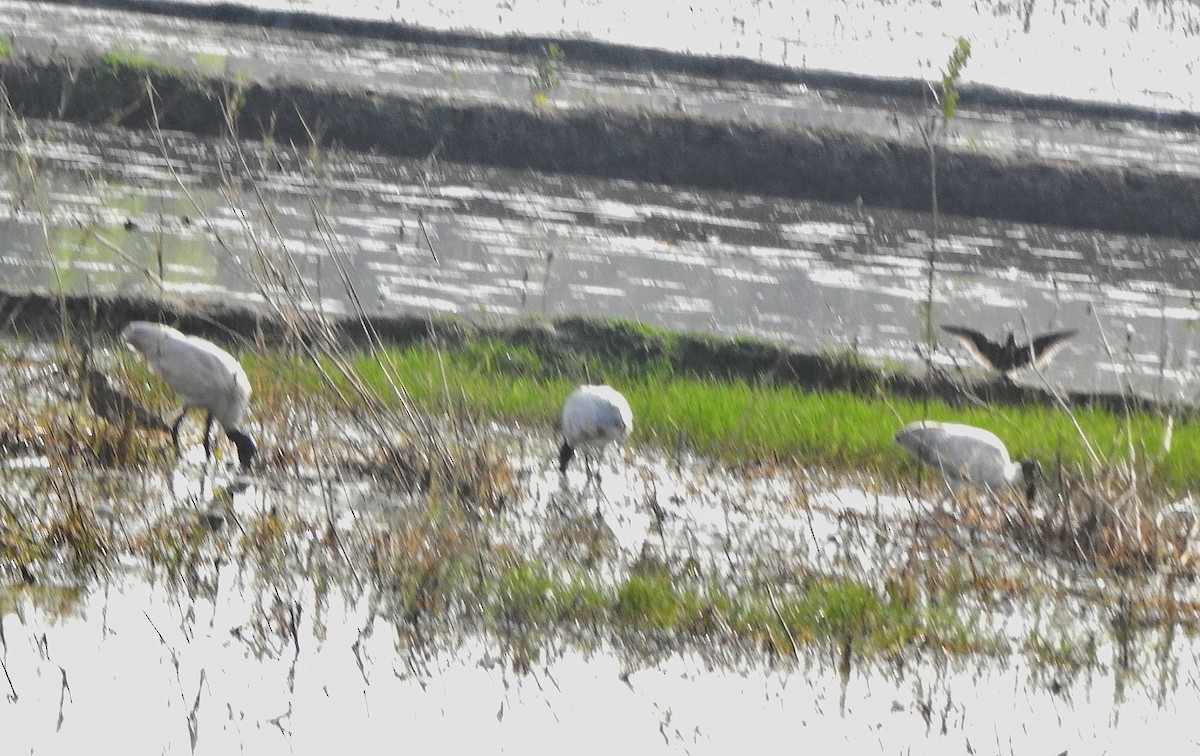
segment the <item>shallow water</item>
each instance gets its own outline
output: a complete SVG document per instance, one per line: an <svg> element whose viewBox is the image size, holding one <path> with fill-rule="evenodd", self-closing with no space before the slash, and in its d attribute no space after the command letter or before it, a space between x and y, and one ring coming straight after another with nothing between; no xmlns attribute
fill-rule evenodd
<svg viewBox="0 0 1200 756"><path fill-rule="evenodd" d="M51 56L61 49L146 58L180 71L222 75L275 88L291 81L306 87L357 87L409 99L430 99L475 107L485 104L521 108L533 103L531 77L536 79L537 58L450 45L398 45L362 36L316 35L100 9L0 0L0 16L9 19L5 32L17 51ZM560 112L600 109L699 117L788 128L846 131L875 138L921 145L922 106L905 97L869 94L830 86L702 76L635 66L632 70L566 61L555 62L557 83L545 93L545 106ZM1073 163L1107 168L1129 166L1194 176L1200 174L1200 156L1193 131L1167 128L1152 118L1093 122L1084 116L1013 106L997 109L981 102L960 109L941 141L964 153L1043 159L1056 164ZM967 67L967 79L980 61L986 66L997 58L976 56ZM948 54L954 43L947 38L927 53ZM926 65L907 74L929 79L931 69Z"/></svg>
<svg viewBox="0 0 1200 756"><path fill-rule="evenodd" d="M930 218L920 214L606 181L351 156L245 145L167 134L159 139L120 131L28 123L0 143L13 168L0 182L0 224L9 242L0 253L0 273L8 286L79 292L139 292L290 305L344 314L351 286L369 313L440 313L503 321L538 313L628 317L672 329L764 337L809 351L842 350L918 366ZM1074 390L1133 390L1171 401L1195 401L1197 244L1192 242L963 218L944 218L940 240L933 322L977 325L996 338L1068 327L1082 330L1043 375L1022 379ZM321 81L332 74L417 94L514 102L528 99L528 66L497 55L392 55L382 42L292 36L153 16L130 17L83 8L0 3L8 9L18 47L137 50L201 68L215 56L223 71L267 79L277 74ZM868 133L891 136L896 127L884 109L806 100L823 94L721 83L636 81L639 74L573 72L554 95L554 107L586 106L585 98L633 97L619 106L670 108L662 92L723 118L746 108L745 117L816 124L852 118ZM1153 165L1156 170L1200 172L1194 136L1125 123L1072 131L1065 121L1015 123L982 114L963 113L950 137L969 148L1103 165ZM1112 29L1119 12L1109 4L1105 9L1061 8L1084 27ZM939 365L976 369L958 345L948 341L933 358ZM1188 27L1187 9L1157 5L1177 33ZM539 6L535 3L497 9L501 26ZM447 7L441 23L468 23L465 9ZM892 13L894 8L867 4L842 14ZM995 7L995 22L1004 26L1016 10ZM1047 10L1028 6L1036 21Z"/></svg>
<svg viewBox="0 0 1200 756"><path fill-rule="evenodd" d="M577 37L705 55L734 56L795 67L850 72L869 76L935 78L955 37L966 36L975 50L964 79L1025 92L1137 104L1166 109L1195 109L1200 90L1200 73L1193 50L1200 31L1200 13L1194 3L1183 1L1110 0L1105 2L976 2L967 4L919 1L893 2L846 0L799 7L786 3L749 1L698 4L684 0L670 0L649 5L628 0L601 3L522 0L482 5L465 0L399 7L376 0L245 0L245 6L303 11L414 24L435 29L471 29L488 33ZM178 0L179 4L212 5L214 0Z"/></svg>
<svg viewBox="0 0 1200 756"><path fill-rule="evenodd" d="M314 165L306 152L241 145L239 155L226 143L171 133L165 141L127 132L29 122L23 135L0 144L0 157L16 165L36 160L36 178L15 170L0 177L0 227L6 240L0 271L8 287L80 293L140 293L281 304L339 314L351 311L350 286L368 315L431 312L502 322L536 314L623 317L678 330L764 337L808 351L851 350L868 357L915 365L925 291L928 218L918 214L753 196L675 190L659 186L401 161L329 152ZM1197 310L1191 284L1198 272L1195 242L969 219L943 219L934 310L934 322L977 325L998 338L1009 328L1022 336L1066 326L1082 331L1043 373L1050 384L1078 390L1118 390L1126 381L1140 393L1194 402ZM961 348L945 343L935 361L976 370Z"/></svg>
<svg viewBox="0 0 1200 756"><path fill-rule="evenodd" d="M1187 721L1197 688L1195 638L1164 626L1135 630L1125 647L1113 642L1114 590L1084 571L963 542L926 555L990 571L996 558L1039 578L1051 591L1034 601L1001 594L979 608L979 631L998 632L1012 644L1007 656L946 656L932 648L856 662L843 677L833 652L814 645L794 660L722 648L717 635L703 649L640 647L602 637L584 645L547 635L494 628L420 631L389 612L387 597L358 592L323 572L262 571L276 559L235 551L214 560L199 559L178 575L127 556L110 573L7 589L2 611L6 704L0 710L10 752L75 753L116 732L128 752L197 753L323 753L332 748L372 750L382 741L445 749L509 750L584 749L718 753L798 741L890 753L1123 752L1148 738L1180 746L1200 741ZM518 470L528 496L479 523L488 538L543 557L557 553L548 543L563 523L596 528L610 543L591 573L622 575L647 547L673 566L696 560L702 573L731 584L779 581L789 565L880 580L913 554L912 523L928 515L927 503L813 483L804 471L782 470L742 476L701 459L612 454L598 487L587 487L577 469L563 483L551 469L553 438L514 432L498 441ZM360 480L326 484L323 496L305 479L203 475L195 453L174 469L147 468L130 476L78 472L76 482L85 497L139 486L135 500L109 513L130 532L213 506L232 514L224 529L276 506L317 522L326 517L346 534L426 507ZM1024 645L1034 638L1080 640L1090 633L1098 646L1096 666L1083 669L1041 661ZM11 497L49 470L32 464L27 470L0 472ZM647 501L653 491L664 513L661 534L654 531ZM308 547L298 541L299 566Z"/></svg>
<svg viewBox="0 0 1200 756"><path fill-rule="evenodd" d="M795 662L711 638L664 652L649 642L539 638L535 659L519 638L465 627L419 637L384 597L365 598L353 576L310 580L298 547L289 572L231 556L178 573L149 571L143 558L123 554L108 574L76 574L70 563L56 564L35 588L9 588L1 605L9 702L0 709L0 725L12 752L77 753L118 732L123 750L133 752L328 752L331 748L377 750L377 742L490 751L579 750L581 733L594 748L715 753L807 743L892 753L1113 753L1153 743L1196 744L1187 703L1197 696L1196 648L1190 613L1123 628L1120 602L1126 594L1193 598L1194 590L1149 573L1122 577L1025 552L1003 537L975 538L959 522L933 516L930 504L876 481L835 481L809 470L727 470L703 458L645 450L612 456L596 489L554 472L549 434L489 429L517 471L521 498L479 522L485 540L575 568L593 557L596 580L615 583L646 555L727 582L790 586L804 569L865 581L881 591L888 576L909 568L936 579L981 572L1043 587L1035 596L998 589L969 595L980 632L1008 645L1006 653L948 658L929 648L855 665L843 679L834 650L814 645ZM227 145L168 133L165 147L135 134L29 123L0 146L12 170L0 172L0 277L10 286L278 302L341 313L350 310L338 265L370 312L432 311L490 320L573 312L631 317L672 328L765 336L806 349L852 348L870 357L913 361L929 219L917 215L647 186L326 154L317 168L304 154L247 145L248 169ZM1072 388L1113 388L1122 377L1157 395L1193 399L1195 244L961 219L948 222L939 275L937 320L1088 328L1045 373ZM193 445L179 467L152 463L131 472L73 469L79 488L64 485L60 458L20 455L0 465L3 508L52 506L72 492L121 533L154 536L162 522L203 522L229 533L272 508L340 532L397 530L429 504L420 496L310 468L241 480L224 471L202 476L200 450ZM1083 667L1040 657L1032 641L1078 648L1095 638L1096 662ZM6 390L52 385L34 352L2 378ZM496 8L499 23L537 32L528 10L554 27L554 13L524 2ZM843 57L882 41L858 28L841 36ZM921 41L937 27L907 6L871 10L902 13ZM1114 79L1118 99L1172 104L1183 95L1130 94ZM456 25L468 16L444 4L431 11ZM1048 7L1039 5L1031 19L1040 30ZM950 350L937 357L945 365L965 357ZM1098 11L1062 5L1063 16ZM295 440L274 427L275 446ZM17 169L31 157L37 173Z"/></svg>
<svg viewBox="0 0 1200 756"><path fill-rule="evenodd" d="M963 665L853 674L845 682L820 660L786 672L746 666L716 670L689 653L642 660L605 647L586 654L569 648L550 651L526 671L515 671L502 639L475 638L443 648L408 648L384 622L371 623L335 594L316 604L309 593L284 594L282 602L297 602L304 618L295 641L280 636L271 598L247 601L242 591L226 587L214 598L180 604L132 581L93 595L70 617L26 606L23 618L4 617L11 699L0 711L10 753L77 753L119 732L122 747L137 753L327 753L331 750L376 750L381 742L428 748L497 752L606 751L727 753L732 749L778 750L782 743L803 743L881 753L1124 753L1150 742L1183 748L1199 741L1188 719L1195 694L1194 668L1185 673L1192 681L1158 706L1144 690L1118 690L1104 677L1060 696L1029 689L1030 670L1019 664L1002 671Z"/></svg>
<svg viewBox="0 0 1200 756"><path fill-rule="evenodd" d="M185 427L183 460L152 455L167 439L150 439L145 460L107 468L58 448L9 457L0 471L0 545L18 555L24 528L53 529L76 507L87 508L91 532L118 550L105 560L78 562L64 543L55 557L27 564L14 556L0 611L5 646L0 723L12 752L72 753L115 730L129 752L326 752L332 747L367 749L385 738L428 747L536 751L551 747L617 748L709 753L803 741L891 753L1119 752L1149 735L1180 745L1198 740L1185 725L1198 677L1192 583L1145 570L1122 574L1031 551L1004 531L976 531L956 503L946 511L889 481L840 479L799 467L755 464L732 470L704 457L643 446L609 450L597 484L576 467L559 476L551 431L494 424L482 428L448 427L443 431L502 460L516 481L512 499L449 530L427 526L437 502L336 464L334 456L240 476L226 455L206 466L194 427ZM451 605L416 612L403 580L431 551L451 546L505 553L607 586L619 585L646 563L661 565L683 584L794 595L811 575L852 580L883 596L901 582L946 598L945 581L963 580L960 614L989 651L951 654L918 642L844 665L833 638L802 644L795 659L757 640L719 630L666 637L600 628L526 626ZM70 377L48 367L43 346L5 344L10 367L0 372L0 391L27 400L10 402L11 424L62 412L86 439L90 422L58 389ZM306 446L367 454L377 441L361 427L294 405L280 417L257 417L263 446L291 456ZM428 533L397 573L378 570L382 545ZM1128 600L1157 598L1175 614L1123 613ZM270 535L271 522L291 523L278 539ZM980 504L987 510L1013 505L1005 500Z"/></svg>

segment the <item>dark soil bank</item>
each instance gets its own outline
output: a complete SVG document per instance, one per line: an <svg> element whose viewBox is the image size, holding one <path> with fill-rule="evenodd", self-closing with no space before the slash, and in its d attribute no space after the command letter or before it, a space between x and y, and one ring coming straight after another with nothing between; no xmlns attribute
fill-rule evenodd
<svg viewBox="0 0 1200 756"><path fill-rule="evenodd" d="M259 343L284 348L325 340L342 344L407 346L424 342L452 346L476 338L489 338L532 349L553 373L570 375L578 369L581 357L616 368L666 362L678 373L713 380L740 380L792 386L811 391L841 390L868 396L883 394L916 399L935 396L951 404L1003 403L1056 405L1059 399L1039 389L998 380L968 384L956 376L935 370L923 376L874 366L847 354L805 354L762 341L650 330L633 323L568 317L553 320L533 319L512 325L485 326L457 319L414 316L328 319L297 313L287 316L263 309L178 300L168 301L128 297L100 298L0 292L0 335L60 340L65 336L77 347L116 342L120 330L131 320L157 320L238 348ZM1117 413L1162 409L1151 401L1129 395L1072 393L1063 398L1073 406L1099 406ZM1175 416L1191 420L1194 408L1172 407Z"/></svg>
<svg viewBox="0 0 1200 756"><path fill-rule="evenodd" d="M323 146L417 158L432 156L449 161L839 202L862 200L869 205L928 211L930 202L929 156L921 146L842 131L794 128L705 118L683 113L578 109L564 112L517 102L510 106L378 94L373 92L291 84L249 84L91 58L42 60L14 56L0 63L0 80L15 111L22 116L119 125L138 130L157 126L212 136L228 134L231 122L240 137L306 145L316 138ZM997 157L976 152L939 150L937 181L942 213L1200 239L1200 179L1146 168L1110 168Z"/></svg>

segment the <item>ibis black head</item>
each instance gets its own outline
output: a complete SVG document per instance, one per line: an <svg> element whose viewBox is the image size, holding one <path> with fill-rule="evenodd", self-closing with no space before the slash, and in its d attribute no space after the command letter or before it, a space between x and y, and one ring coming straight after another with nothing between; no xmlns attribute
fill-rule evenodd
<svg viewBox="0 0 1200 756"><path fill-rule="evenodd" d="M560 472L565 473L568 465L575 453L574 447L568 442L564 441L560 449L559 455L560 467Z"/></svg>
<svg viewBox="0 0 1200 756"><path fill-rule="evenodd" d="M237 449L240 463L243 470L247 471L250 469L252 461L257 452L256 444L250 436L237 430L227 430L226 435L235 445Z"/></svg>

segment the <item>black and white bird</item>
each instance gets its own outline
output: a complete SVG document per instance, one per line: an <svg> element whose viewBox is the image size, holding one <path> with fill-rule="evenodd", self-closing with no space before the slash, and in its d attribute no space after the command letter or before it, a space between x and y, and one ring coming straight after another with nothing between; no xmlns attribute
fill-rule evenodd
<svg viewBox="0 0 1200 756"><path fill-rule="evenodd" d="M564 440L559 453L560 471L565 474L569 463L574 456L577 448L583 453L588 479L592 476L591 468L592 456L597 466L605 448L610 442L624 440L632 432L633 424L632 412L628 402L622 394L607 385L580 385L566 399L562 408L561 427Z"/></svg>
<svg viewBox="0 0 1200 756"><path fill-rule="evenodd" d="M189 409L196 408L206 411L204 446L207 459L211 457L210 431L214 419L220 423L226 435L236 446L241 467L248 470L257 450L254 440L241 429L248 410L251 387L243 369L234 357L213 343L202 338L186 335L169 326L141 321L129 323L122 332L122 338L145 358L152 368L176 391L183 403L183 409L170 428L177 453L179 449L179 428Z"/></svg>
<svg viewBox="0 0 1200 756"><path fill-rule="evenodd" d="M1016 487L1024 484L1024 492L1028 500L1033 501L1040 469L1039 464L1033 460L1011 461L1005 444L992 432L971 425L924 420L908 423L895 434L895 441L921 461L941 475L953 492L966 485L972 485L997 493L1007 487Z"/></svg>
<svg viewBox="0 0 1200 756"><path fill-rule="evenodd" d="M973 358L983 366L1009 379L1014 372L1027 367L1043 365L1053 357L1077 331L1072 329L1051 332L1037 336L1029 343L1018 344L1013 333L1009 332L1005 343L996 343L978 331L960 326L942 325L942 330L961 341Z"/></svg>

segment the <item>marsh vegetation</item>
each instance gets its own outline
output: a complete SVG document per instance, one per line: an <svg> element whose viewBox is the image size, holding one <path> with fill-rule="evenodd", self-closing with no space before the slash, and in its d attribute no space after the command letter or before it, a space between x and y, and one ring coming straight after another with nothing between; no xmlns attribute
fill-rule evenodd
<svg viewBox="0 0 1200 756"><path fill-rule="evenodd" d="M930 733L962 713L963 686L992 675L1038 700L1073 702L1110 680L1119 706L1129 685L1158 707L1179 687L1194 686L1196 517L1183 497L1200 486L1195 410L1125 394L1088 404L1047 386L1027 391L871 362L852 350L805 356L763 341L670 332L623 320L531 316L517 319L381 318L358 300L351 252L333 242L319 202L305 221L328 266L316 281L299 272L235 132L219 182L227 208L193 205L183 218L213 230L210 256L244 276L257 300L251 307L213 307L164 290L156 299L87 296L60 291L6 299L0 391L0 568L7 577L4 642L29 652L5 670L10 702L40 702L81 738L76 709L95 704L105 693L80 656L58 662L58 640L100 625L104 637L91 648L113 649L107 634L137 636L158 652L159 664L129 663L152 691L170 690L166 720L192 747L238 740L240 725L287 741L315 737L306 715L324 684L380 707L394 707L402 684L422 688L445 677L455 655L523 681L554 680L564 659L607 669L625 686L640 671L685 666L699 691L730 671L837 681L841 714L854 681L883 686L891 709ZM165 433L99 417L83 379L90 366L150 413L165 416L176 407L168 388L115 340L123 324L134 317L169 322L219 342L240 358L253 384L252 420L261 453L251 474L240 473L227 443L210 464L193 442L178 460ZM913 463L892 441L897 428L920 417L991 427L1014 451L1041 461L1046 476L1036 501L972 490L943 498L944 481ZM554 420L569 389L586 380L619 386L634 408L636 435L619 454L610 452L599 483L556 470ZM50 217L37 159L25 150L14 166L49 238ZM121 76L163 75L130 54L108 61ZM445 256L419 221L416 246L431 269ZM326 314L321 287L343 288L352 312ZM271 711L255 706L262 690L229 679L269 675ZM683 737L667 706L655 716L668 744ZM314 137L306 170L319 177L322 152ZM91 237L121 224L98 217L84 226ZM240 225L217 224L212 215L227 209ZM232 252L231 235L242 235L248 258ZM165 260L146 276L162 284ZM153 125L168 162L170 141Z"/></svg>
<svg viewBox="0 0 1200 756"><path fill-rule="evenodd" d="M167 434L116 426L96 416L76 387L73 342L8 341L4 414L3 565L10 580L9 599L28 620L5 627L10 644L33 615L70 617L112 590L150 592L193 635L196 606L241 606L234 637L258 657L304 664L338 625L358 629L358 645L381 630L417 681L438 676L421 665L485 641L517 678L546 674L577 654L617 655L626 670L653 669L682 653L717 669L824 669L836 679L894 679L896 667L1030 668L1032 694L1056 696L1097 675L1150 685L1178 674L1165 649L1188 647L1195 616L1193 519L1158 516L1188 472L1164 473L1161 423L1096 411L1068 414L1036 408L970 409L930 403L931 413L981 423L1040 424L1040 433L1014 434L1014 445L1052 462L1049 484L1033 509L1014 496L963 495L937 509L942 484L906 459L890 440L898 422L923 408L894 398L698 378L658 366L632 366L615 355L551 353L494 337L369 348L231 339L251 375L262 464L249 476L239 475L231 448L207 466L197 443L177 461ZM601 484L557 474L553 423L562 395L578 378L598 375L624 386L639 417L635 442L605 465ZM157 413L174 408L163 386L133 357L96 334L99 365L131 396ZM1098 464L1064 454L1082 430L1107 456ZM85 674L64 666L64 685L82 694ZM1170 454L1189 444L1190 423L1179 422ZM39 688L18 675L11 684L14 699ZM190 642L176 638L171 652L196 659ZM932 702L904 699L915 716ZM388 658L374 637L374 665ZM635 328L640 338L675 338ZM614 344L629 325L613 324Z"/></svg>

